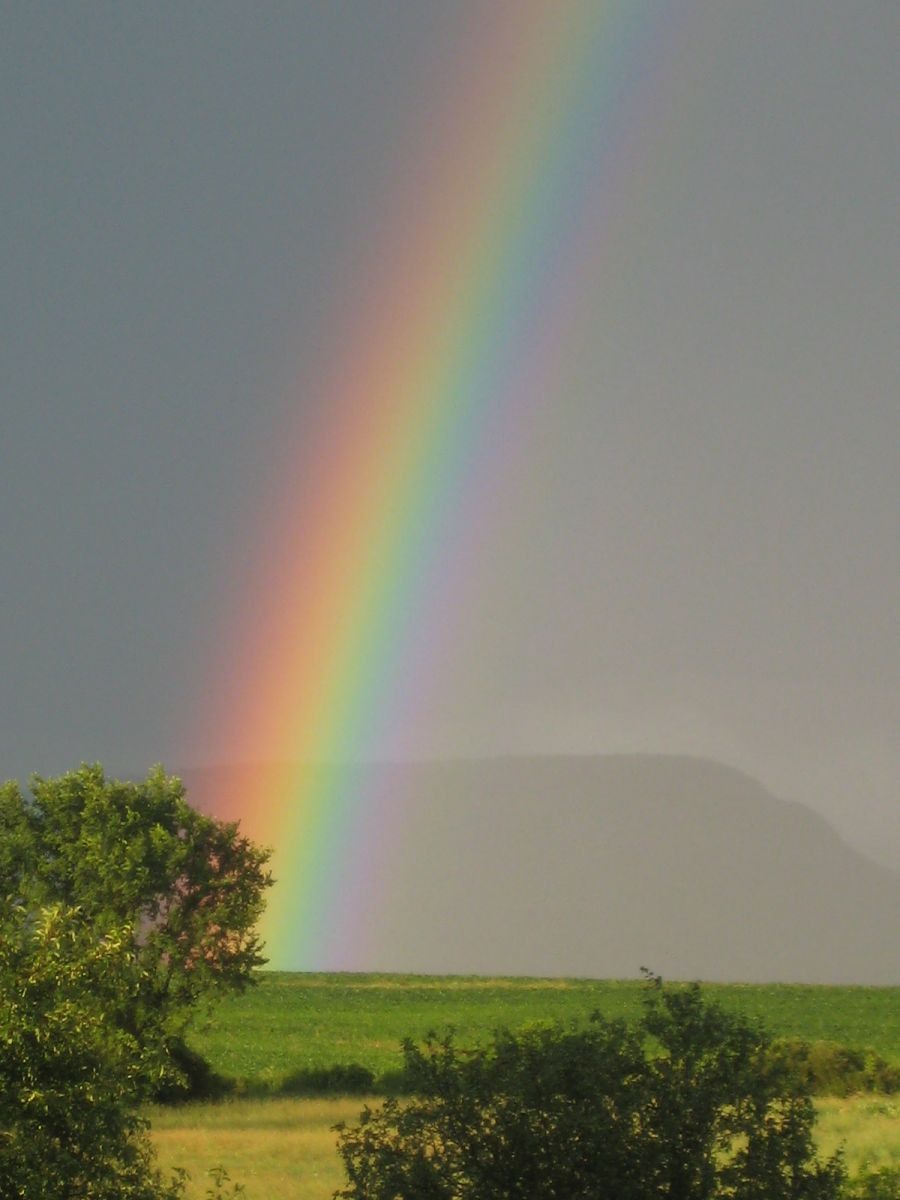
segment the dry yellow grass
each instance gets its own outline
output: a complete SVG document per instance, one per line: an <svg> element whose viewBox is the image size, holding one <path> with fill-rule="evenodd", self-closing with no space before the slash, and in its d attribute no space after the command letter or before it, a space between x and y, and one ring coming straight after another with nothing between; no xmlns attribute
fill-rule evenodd
<svg viewBox="0 0 900 1200"><path fill-rule="evenodd" d="M821 1098L816 1105L819 1117L816 1129L816 1141L824 1154L829 1155L844 1146L846 1164L851 1174L857 1173L864 1167L875 1169L887 1166L900 1167L900 1097L866 1095L846 1098Z"/></svg>
<svg viewBox="0 0 900 1200"><path fill-rule="evenodd" d="M163 1168L186 1167L192 1176L187 1194L188 1200L202 1200L210 1183L208 1169L217 1165L225 1166L231 1178L244 1184L248 1200L329 1200L344 1180L332 1128L338 1121L355 1122L365 1101L348 1098L241 1101L151 1111L153 1136ZM868 1095L841 1099L823 1099L818 1102L817 1142L823 1154L829 1155L844 1145L848 1170L855 1175L862 1167L900 1166L900 1099Z"/></svg>
<svg viewBox="0 0 900 1200"><path fill-rule="evenodd" d="M202 1200L210 1183L208 1172L212 1166L223 1165L232 1179L245 1185L247 1200L329 1200L344 1178L335 1148L336 1138L331 1126L340 1121L356 1121L364 1101L353 1099L316 1099L230 1102L216 1105L198 1105L150 1113L154 1139L162 1168L185 1167L192 1177L186 1194L189 1200Z"/></svg>

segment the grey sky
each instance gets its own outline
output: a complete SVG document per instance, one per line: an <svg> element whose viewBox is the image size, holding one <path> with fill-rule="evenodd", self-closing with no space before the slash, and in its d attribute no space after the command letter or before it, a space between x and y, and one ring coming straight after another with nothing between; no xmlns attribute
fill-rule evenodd
<svg viewBox="0 0 900 1200"><path fill-rule="evenodd" d="M898 468L900 348L897 317L900 10L892 0L697 0L686 3L641 166L583 312L585 329L540 453L507 480L509 520L490 547L466 627L473 633L437 697L420 752L668 750L707 755L749 770L775 792L818 807L852 840L895 866L900 859ZM0 319L0 545L0 761L3 777L62 770L91 758L122 772L181 762L212 639L238 580L281 433L295 405L298 364L317 352L340 307L334 279L347 279L394 181L399 155L428 117L429 79L465 48L464 20L488 2L179 4L5 3L0 10Z"/></svg>

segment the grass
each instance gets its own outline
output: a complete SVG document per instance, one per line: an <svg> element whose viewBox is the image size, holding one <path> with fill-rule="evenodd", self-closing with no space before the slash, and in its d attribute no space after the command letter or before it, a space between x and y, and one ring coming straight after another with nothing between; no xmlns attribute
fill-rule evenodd
<svg viewBox="0 0 900 1200"><path fill-rule="evenodd" d="M358 1063L380 1076L401 1067L400 1045L404 1037L420 1039L430 1031L455 1027L460 1043L477 1043L497 1028L519 1026L534 1021L583 1019L597 1008L608 1016L636 1017L640 1009L643 984L638 981L540 980L366 975L313 975L264 972L258 987L220 1004L207 1028L191 1040L221 1074L243 1080L252 1090L276 1085L290 1072ZM900 1067L900 988L709 984L704 992L725 1006L761 1020L773 1036L832 1041L854 1048L871 1050Z"/></svg>
<svg viewBox="0 0 900 1200"><path fill-rule="evenodd" d="M219 1104L197 1104L171 1109L155 1109L149 1114L160 1166L167 1170L180 1166L188 1168L191 1176L186 1194L187 1200L201 1200L210 1185L209 1169L222 1164L232 1179L245 1185L247 1200L326 1200L343 1182L342 1166L336 1152L336 1136L332 1128L338 1121L354 1122L363 1107L360 1099L330 1099L231 1101Z"/></svg>
<svg viewBox="0 0 900 1200"><path fill-rule="evenodd" d="M876 1169L889 1166L900 1169L900 1098L867 1096L843 1098L823 1097L815 1103L818 1115L816 1131L817 1144L823 1154L830 1155L840 1148L844 1148L846 1164L851 1175L858 1174L863 1168Z"/></svg>
<svg viewBox="0 0 900 1200"><path fill-rule="evenodd" d="M355 1122L364 1103L361 1099L331 1099L230 1101L219 1104L196 1104L173 1109L155 1109L150 1113L154 1139L162 1167L187 1166L193 1176L187 1194L188 1200L201 1200L210 1184L206 1173L212 1166L223 1165L232 1178L246 1187L246 1200L327 1200L343 1182L342 1167L335 1151L335 1135L331 1127L338 1121ZM900 1104L868 1095L839 1100L827 1098L818 1102L817 1145L826 1156L844 1145L847 1165L852 1175L865 1167L900 1166Z"/></svg>

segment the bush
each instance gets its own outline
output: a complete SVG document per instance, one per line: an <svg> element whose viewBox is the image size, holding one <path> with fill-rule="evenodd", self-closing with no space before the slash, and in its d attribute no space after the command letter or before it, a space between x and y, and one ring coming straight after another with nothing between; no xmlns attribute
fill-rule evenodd
<svg viewBox="0 0 900 1200"><path fill-rule="evenodd" d="M706 1001L698 987L671 991L652 978L642 1020L634 1027L596 1015L586 1027L541 1027L497 1033L488 1048L458 1049L452 1035L404 1045L406 1072L417 1093L412 1100L389 1098L379 1110L364 1109L358 1127L337 1127L347 1183L337 1195L345 1200L576 1200L609 1196L619 1200L642 1200L654 1196L685 1200L838 1200L844 1175L838 1159L817 1163L812 1144L813 1105L788 1071L768 1057L769 1040L759 1027Z"/></svg>
<svg viewBox="0 0 900 1200"><path fill-rule="evenodd" d="M384 1072L376 1077L374 1085L374 1094L397 1097L410 1095L415 1091L406 1069L397 1069Z"/></svg>
<svg viewBox="0 0 900 1200"><path fill-rule="evenodd" d="M800 1087L815 1095L845 1096L861 1092L878 1092L890 1094L900 1091L900 1068L893 1066L873 1052L851 1049L834 1042L822 1040L811 1042L798 1038L784 1038L774 1041L769 1052L771 1061L785 1068Z"/></svg>
<svg viewBox="0 0 900 1200"><path fill-rule="evenodd" d="M286 1076L278 1090L283 1094L304 1096L315 1095L365 1095L373 1093L375 1086L375 1078L372 1071L358 1064L337 1064L329 1067L297 1069Z"/></svg>

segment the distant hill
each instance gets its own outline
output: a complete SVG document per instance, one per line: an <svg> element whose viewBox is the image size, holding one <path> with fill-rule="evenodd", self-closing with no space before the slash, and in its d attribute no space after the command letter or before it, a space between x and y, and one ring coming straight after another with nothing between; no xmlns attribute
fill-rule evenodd
<svg viewBox="0 0 900 1200"><path fill-rule="evenodd" d="M378 907L360 896L359 913L371 959L352 967L430 973L632 977L643 964L669 978L744 981L900 984L900 875L867 859L844 843L823 819L802 805L777 799L751 778L726 766L700 759L666 756L511 758L372 766L387 828L403 830L403 844L391 859L389 887L381 889ZM184 771L190 800L212 810L227 768Z"/></svg>

